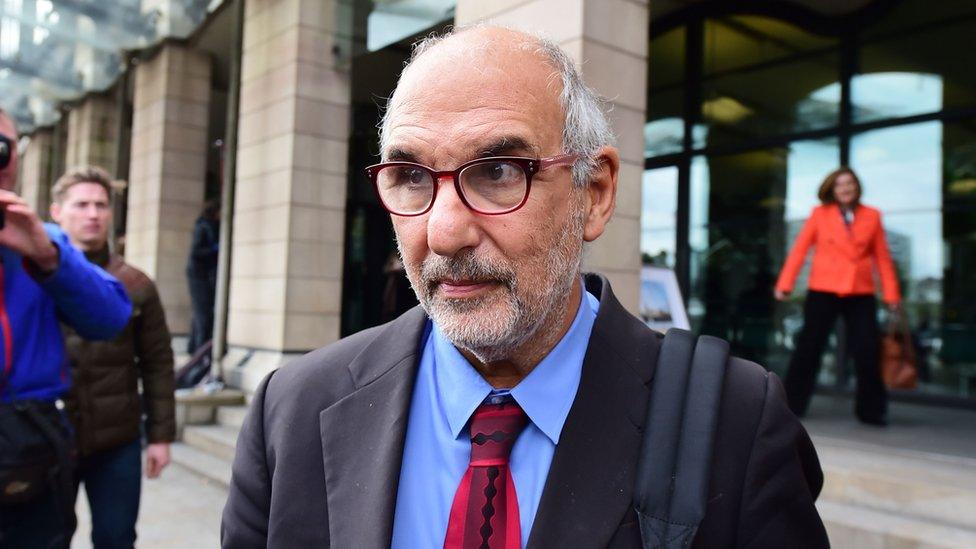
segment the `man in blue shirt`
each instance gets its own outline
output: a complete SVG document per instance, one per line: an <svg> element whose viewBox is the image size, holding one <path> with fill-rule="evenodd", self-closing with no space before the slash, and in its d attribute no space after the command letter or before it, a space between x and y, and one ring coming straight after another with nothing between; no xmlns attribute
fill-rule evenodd
<svg viewBox="0 0 976 549"><path fill-rule="evenodd" d="M0 405L10 410L12 405L29 401L46 410L53 410L55 402L66 392L71 380L59 324L62 320L92 340L111 338L125 326L131 313L131 304L121 283L90 262L70 245L68 237L56 226L42 223L37 215L13 190L16 183L17 163L17 133L14 123L6 113L0 111L0 201L4 222L0 235L0 334L3 352L0 356ZM67 544L71 515L59 507L59 498L65 497L52 488L47 494L32 502L0 506L0 547L53 547Z"/></svg>
<svg viewBox="0 0 976 549"><path fill-rule="evenodd" d="M557 45L503 28L476 27L421 41L401 76L380 129L382 162L365 171L394 224L400 256L421 305L390 323L347 337L269 375L257 392L239 439L222 529L223 547L489 548L642 547L632 499L650 388L662 337L621 307L603 276L580 273L583 244L601 236L614 211L619 160L608 121L595 94L584 85L574 63ZM810 439L786 406L780 381L757 365L732 358L725 378L706 510L694 547L826 547L826 534L813 504L823 479Z"/></svg>

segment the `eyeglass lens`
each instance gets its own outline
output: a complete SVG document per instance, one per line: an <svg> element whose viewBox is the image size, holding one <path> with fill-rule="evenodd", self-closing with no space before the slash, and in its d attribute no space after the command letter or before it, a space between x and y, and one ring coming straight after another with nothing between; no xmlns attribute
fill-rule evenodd
<svg viewBox="0 0 976 549"><path fill-rule="evenodd" d="M503 212L515 208L524 200L527 187L526 174L520 165L512 162L488 160L467 166L459 174L459 182L464 198L473 209L485 213ZM434 184L432 171L416 166L396 165L383 168L376 175L378 189L384 203L393 213L406 214L414 214L425 211L429 207L434 196Z"/></svg>

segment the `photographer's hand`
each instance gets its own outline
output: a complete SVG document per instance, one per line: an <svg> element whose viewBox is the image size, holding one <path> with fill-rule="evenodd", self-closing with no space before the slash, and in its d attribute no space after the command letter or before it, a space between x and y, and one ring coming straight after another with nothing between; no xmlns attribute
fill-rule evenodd
<svg viewBox="0 0 976 549"><path fill-rule="evenodd" d="M0 190L0 206L5 212L5 223L3 228L0 232L0 245L8 248L18 253L33 263L44 274L52 273L58 266L58 249L50 240L39 217L22 198L10 191Z"/></svg>

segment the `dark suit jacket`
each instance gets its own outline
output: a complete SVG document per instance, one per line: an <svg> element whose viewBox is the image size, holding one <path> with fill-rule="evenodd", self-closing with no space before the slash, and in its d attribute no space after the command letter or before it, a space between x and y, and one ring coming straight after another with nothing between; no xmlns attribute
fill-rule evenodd
<svg viewBox="0 0 976 549"><path fill-rule="evenodd" d="M238 442L229 497L223 514L222 545L231 549L271 546L281 548L329 547L359 549L389 547L410 401L420 356L420 342L427 317L417 307L392 322L359 333L311 353L269 375L257 390ZM529 542L529 548L639 548L640 535L631 501L645 414L661 337L623 309L602 277L587 274L586 286L601 302L584 361L580 386L555 452ZM756 364L733 358L725 379L707 510L693 547L827 547L826 533L813 504L822 484L822 473L811 440L786 405L780 381Z"/></svg>

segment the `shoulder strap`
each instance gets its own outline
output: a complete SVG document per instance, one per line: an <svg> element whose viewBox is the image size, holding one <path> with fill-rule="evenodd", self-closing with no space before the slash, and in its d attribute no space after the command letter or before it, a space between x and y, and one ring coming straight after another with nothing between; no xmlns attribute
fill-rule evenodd
<svg viewBox="0 0 976 549"><path fill-rule="evenodd" d="M702 336L697 339L688 331L671 329L664 338L654 375L637 473L634 501L645 549L688 547L693 540L705 511L717 420L729 351L728 343L718 338Z"/></svg>

